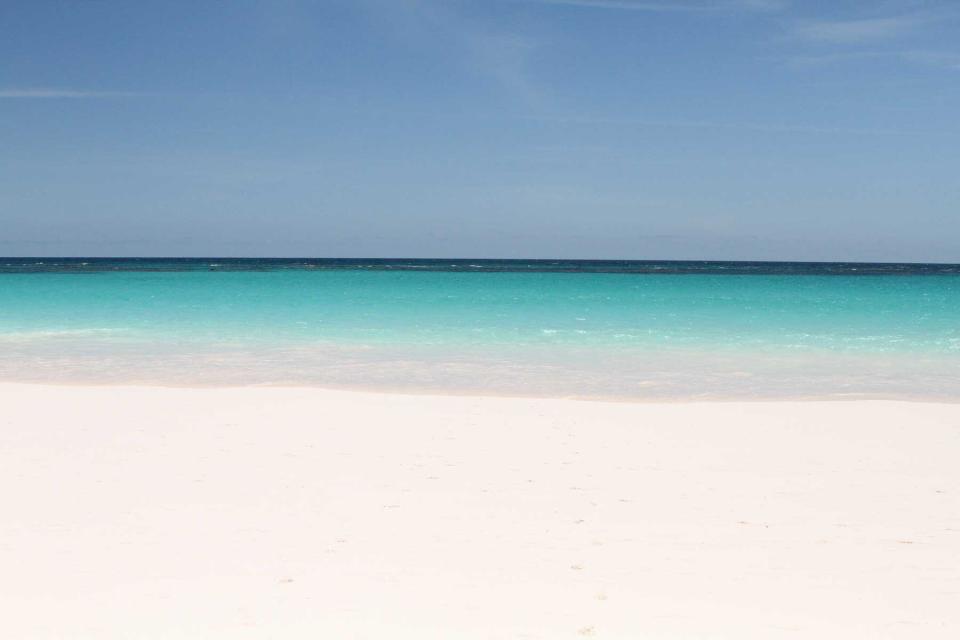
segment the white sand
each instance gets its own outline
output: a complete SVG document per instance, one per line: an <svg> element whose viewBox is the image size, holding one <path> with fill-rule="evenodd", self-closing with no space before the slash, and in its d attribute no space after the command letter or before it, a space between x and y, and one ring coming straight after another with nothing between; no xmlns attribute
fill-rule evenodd
<svg viewBox="0 0 960 640"><path fill-rule="evenodd" d="M4 638L277 638L436 638L924 638L960 638L960 406L893 402L629 404L544 400L410 396L301 389L197 389L50 387L0 384L0 635Z"/></svg>

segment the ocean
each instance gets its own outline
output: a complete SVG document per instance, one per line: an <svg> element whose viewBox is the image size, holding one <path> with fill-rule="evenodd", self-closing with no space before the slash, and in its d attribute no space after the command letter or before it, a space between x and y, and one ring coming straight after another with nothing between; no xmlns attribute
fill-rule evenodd
<svg viewBox="0 0 960 640"><path fill-rule="evenodd" d="M423 392L652 400L694 399L887 398L957 400L960 396L960 265L900 264L638 261L303 259L0 258L0 380L63 383L197 385L302 385Z"/></svg>

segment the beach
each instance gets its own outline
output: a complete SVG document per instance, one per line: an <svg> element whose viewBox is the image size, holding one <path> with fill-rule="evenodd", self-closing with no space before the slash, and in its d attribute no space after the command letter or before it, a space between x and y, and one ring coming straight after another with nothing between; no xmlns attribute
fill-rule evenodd
<svg viewBox="0 0 960 640"><path fill-rule="evenodd" d="M396 394L306 388L35 385L0 383L0 480L4 489L0 525L0 594L5 638L48 638L954 638L960 636L960 466L960 404L877 400L784 402L613 402L471 396Z"/></svg>
<svg viewBox="0 0 960 640"><path fill-rule="evenodd" d="M0 448L0 640L960 640L960 89L960 0L808 2L785 0L479 0L172 2L1 0L0 10Z"/></svg>

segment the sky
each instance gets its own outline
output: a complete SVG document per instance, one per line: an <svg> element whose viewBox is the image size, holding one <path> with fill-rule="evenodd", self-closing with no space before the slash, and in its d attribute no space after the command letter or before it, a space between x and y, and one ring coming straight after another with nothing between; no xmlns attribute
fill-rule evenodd
<svg viewBox="0 0 960 640"><path fill-rule="evenodd" d="M0 256L176 256L467 257L916 261L960 262L960 3L953 0L265 0L210 1L6 0L0 3Z"/></svg>

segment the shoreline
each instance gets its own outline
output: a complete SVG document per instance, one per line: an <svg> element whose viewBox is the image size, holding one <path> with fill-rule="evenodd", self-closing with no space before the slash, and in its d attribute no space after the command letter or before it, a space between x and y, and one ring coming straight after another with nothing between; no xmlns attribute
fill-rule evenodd
<svg viewBox="0 0 960 640"><path fill-rule="evenodd" d="M6 494L0 516L0 598L9 605L4 627L11 637L50 638L202 637L525 638L807 638L952 638L960 634L960 510L957 506L960 406L955 404L878 401L616 403L553 399L394 394L285 387L178 388L118 386L60 386L0 383L0 480Z"/></svg>
<svg viewBox="0 0 960 640"><path fill-rule="evenodd" d="M228 391L233 390L310 390L320 392L444 398L487 399L504 399L538 401L563 401L608 404L670 405L687 404L725 404L840 403L902 403L944 405L960 405L960 396L923 396L871 394L852 392L847 394L796 396L667 396L659 397L631 396L557 395L461 389L442 390L435 388L416 389L384 386L357 386L302 383L213 383L206 385L191 383L180 384L137 381L126 383L111 381L61 381L10 380L0 378L0 387L33 387L102 389L106 388Z"/></svg>

